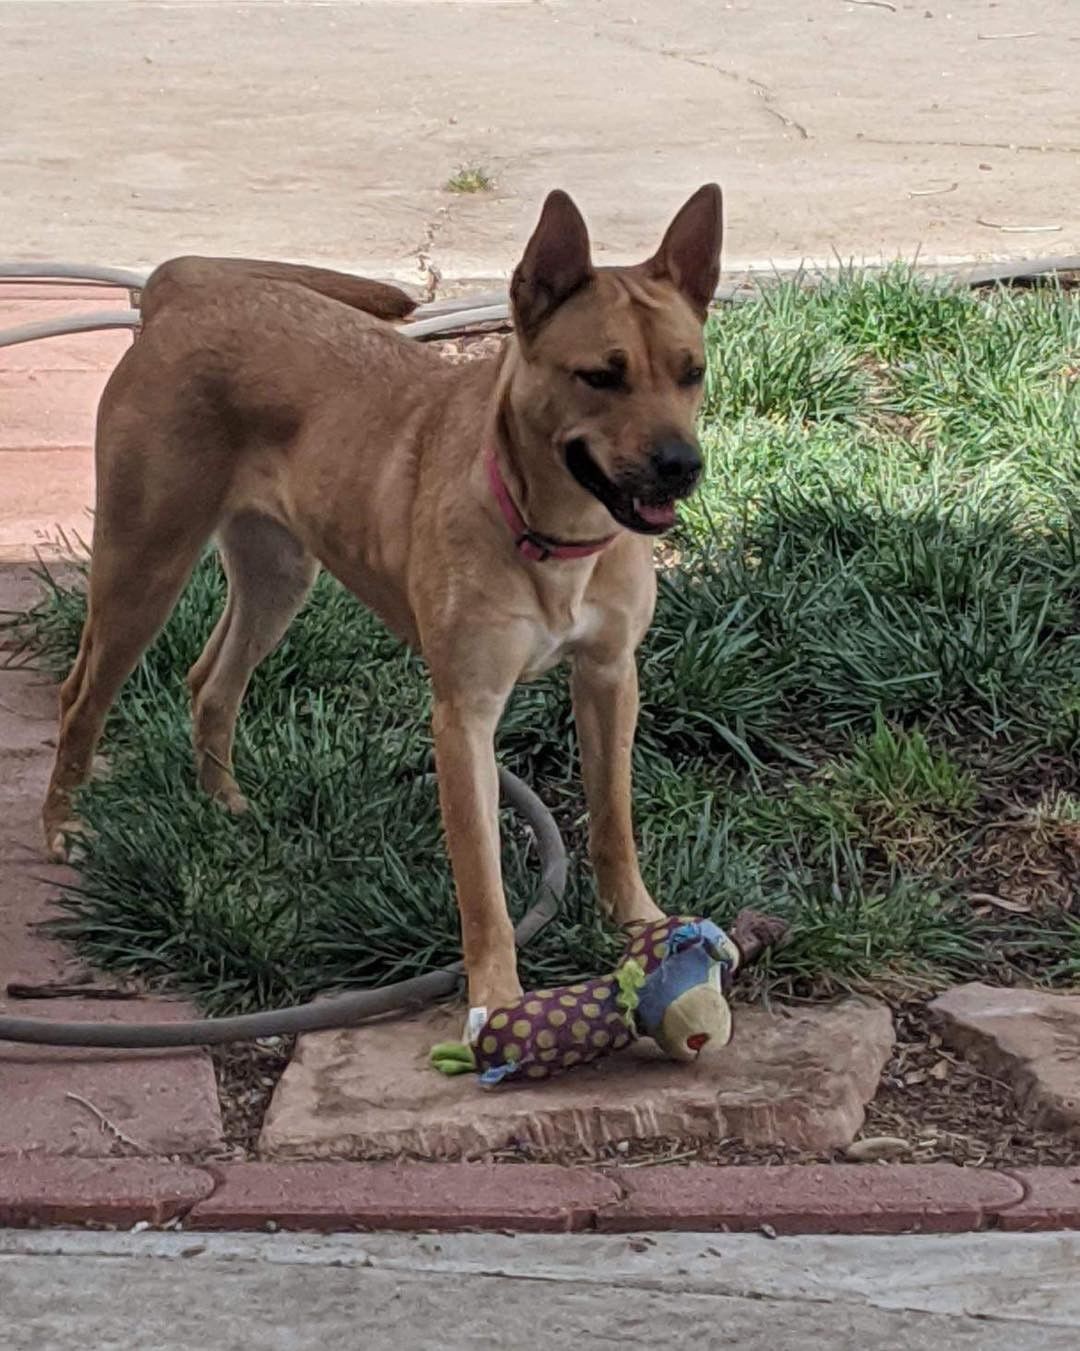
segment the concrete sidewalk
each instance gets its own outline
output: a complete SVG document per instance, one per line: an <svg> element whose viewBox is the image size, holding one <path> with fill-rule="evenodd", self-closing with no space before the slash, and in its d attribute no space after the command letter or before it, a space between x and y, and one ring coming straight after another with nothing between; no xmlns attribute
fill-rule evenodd
<svg viewBox="0 0 1080 1351"><path fill-rule="evenodd" d="M0 1233L0 1304L10 1351L100 1351L137 1346L142 1351L238 1351L255 1346L271 1351L363 1347L365 1351L512 1350L544 1344L601 1347L735 1347L748 1351L1072 1351L1080 1338L1080 1240L1074 1235L768 1239L726 1235L585 1236L360 1236L334 1237Z"/></svg>
<svg viewBox="0 0 1080 1351"><path fill-rule="evenodd" d="M502 278L512 266L545 192L558 184L576 193L591 220L600 262L642 256L682 198L706 178L722 182L729 202L728 265L921 255L941 259L1080 252L1080 139L1073 79L1080 52L1080 6L1069 0L680 0L325 0L319 3L8 3L0 5L0 161L5 167L0 257L76 259L146 265L188 250L321 260L421 282L433 268L447 277ZM469 197L444 190L456 167L471 162L493 171L496 190Z"/></svg>

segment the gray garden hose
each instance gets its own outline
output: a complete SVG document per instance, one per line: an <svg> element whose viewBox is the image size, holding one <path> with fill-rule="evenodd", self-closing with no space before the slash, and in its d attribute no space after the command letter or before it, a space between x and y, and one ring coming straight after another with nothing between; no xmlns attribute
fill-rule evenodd
<svg viewBox="0 0 1080 1351"><path fill-rule="evenodd" d="M65 262L27 262L13 261L0 264L0 280L54 281L123 287L129 289L142 289L150 273L131 269L102 265Z"/></svg>
<svg viewBox="0 0 1080 1351"><path fill-rule="evenodd" d="M464 963L456 964L378 989L353 991L290 1008L239 1016L152 1024L54 1021L42 1018L24 1019L0 1015L0 1041L53 1046L122 1049L155 1049L213 1045L350 1026L387 1013L416 1009L457 992L464 974ZM541 866L538 898L514 930L517 947L524 947L556 916L567 882L567 853L554 819L537 795L525 783L506 769L498 770L503 794L534 833Z"/></svg>
<svg viewBox="0 0 1080 1351"><path fill-rule="evenodd" d="M38 340L44 338L69 334L110 329L136 329L140 322L140 314L134 308L68 316L59 320L43 320L16 326L0 332L0 348Z"/></svg>
<svg viewBox="0 0 1080 1351"><path fill-rule="evenodd" d="M419 306L411 320L398 328L403 335L421 340L460 333L477 324L509 324L511 311L506 296L488 293L479 296L456 298ZM0 283L21 280L60 280L119 285L135 292L143 286L149 274L129 269L67 263L0 263ZM1066 255L981 266L948 275L954 284L972 288L996 284L1018 284L1058 273L1080 272L1080 256ZM112 328L138 328L139 314L135 308L122 311L114 310L28 324L0 332L0 348L52 336ZM754 286L727 283L719 287L714 298L716 303L735 303L753 300L757 295ZM802 275L806 285L820 284L827 276Z"/></svg>

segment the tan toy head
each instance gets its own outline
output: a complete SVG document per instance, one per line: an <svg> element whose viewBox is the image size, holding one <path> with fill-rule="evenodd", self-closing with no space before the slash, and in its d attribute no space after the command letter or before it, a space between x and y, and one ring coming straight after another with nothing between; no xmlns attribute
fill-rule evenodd
<svg viewBox="0 0 1080 1351"><path fill-rule="evenodd" d="M675 1061L693 1061L704 1049L715 1049L729 1043L732 1032L732 1019L730 1007L718 981L710 979L707 983L693 987L677 997L667 1008L658 1027L653 1028L650 1034L667 1056Z"/></svg>
<svg viewBox="0 0 1080 1351"><path fill-rule="evenodd" d="M692 1061L705 1049L726 1045L732 1034L731 1014L726 993L741 958L737 947L720 928L707 919L664 921L647 933L645 979L639 991L635 1017L640 1030L653 1038L666 1055L677 1061ZM635 942L630 949L630 960L634 959Z"/></svg>

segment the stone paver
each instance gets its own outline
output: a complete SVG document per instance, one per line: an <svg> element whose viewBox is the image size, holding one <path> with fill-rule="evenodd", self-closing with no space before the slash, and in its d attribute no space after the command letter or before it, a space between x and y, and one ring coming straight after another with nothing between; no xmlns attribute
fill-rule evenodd
<svg viewBox="0 0 1080 1351"><path fill-rule="evenodd" d="M1036 1124L1080 1138L1080 996L1058 995L1035 990L999 988L974 982L951 989L934 1001L930 1008L941 1024L942 1033L948 1045L985 1065L989 1071L1012 1082L1020 1103Z"/></svg>
<svg viewBox="0 0 1080 1351"><path fill-rule="evenodd" d="M1024 1190L1019 1181L994 1173L941 1164L888 1167L847 1165L759 1168L659 1167L621 1175L625 1194L619 1204L599 1214L598 1228L611 1231L660 1229L754 1231L766 1226L778 1233L843 1233L892 1234L912 1231L959 1232L982 1228L992 1217L1023 1200Z"/></svg>
<svg viewBox="0 0 1080 1351"><path fill-rule="evenodd" d="M249 1232L282 1229L294 1232L484 1232L725 1233L886 1235L911 1232L958 1234L990 1229L1015 1232L1080 1230L1080 1176L1076 1169L1037 1168L1010 1173L942 1165L854 1166L720 1166L707 1164L591 1167L504 1163L205 1163L198 1168L168 1159L86 1159L22 1153L0 1156L0 1227L74 1223L109 1226L142 1220L159 1226L178 1216L192 1230ZM922 1277L910 1271L892 1282L916 1290Z"/></svg>
<svg viewBox="0 0 1080 1351"><path fill-rule="evenodd" d="M128 1227L138 1223L160 1225L187 1213L197 1203L210 1195L216 1185L210 1174L200 1169L161 1161L68 1159L29 1155L0 1157L0 1226L91 1225Z"/></svg>
<svg viewBox="0 0 1080 1351"><path fill-rule="evenodd" d="M484 1091L470 1075L448 1081L431 1069L426 1060L432 1044L460 1035L461 1012L428 1011L409 1020L305 1036L274 1095L261 1138L260 1151L272 1157L395 1155L404 1151L435 1158L456 1158L523 1144L550 1149L591 1148L623 1140L668 1136L683 1138L739 1138L751 1144L782 1144L813 1151L843 1147L857 1135L894 1041L891 1016L885 1006L854 999L830 1007L799 1009L782 1016L751 1008L738 1010L735 1037L729 1046L686 1067L664 1060L650 1042L537 1086Z"/></svg>
<svg viewBox="0 0 1080 1351"><path fill-rule="evenodd" d="M40 558L47 560L81 555L92 534L91 505L94 497L93 456L90 449L32 449L0 451L0 474L4 488L0 501L0 566Z"/></svg>
<svg viewBox="0 0 1080 1351"><path fill-rule="evenodd" d="M189 1154L221 1147L222 1131L213 1067L206 1052L117 1053L45 1049L0 1042L0 1156L30 1151L64 1155L102 1156L120 1153ZM114 1004L73 1000L17 1001L4 998L8 982L49 983L65 980L82 969L70 950L41 931L40 924L54 914L56 891L75 875L46 863L41 850L39 812L50 769L57 715L55 686L37 672L4 668L0 652L0 1010L13 1016L76 1020L169 1020L191 1016L191 1008L178 1001L148 999ZM0 610L17 608L27 601L26 570L0 569Z"/></svg>
<svg viewBox="0 0 1080 1351"><path fill-rule="evenodd" d="M1073 0L950 0L949 6L906 0L891 6L796 0L623 0L496 4L414 2L289 4L28 3L0 5L0 124L20 167L6 177L0 255L77 258L142 266L188 250L318 259L420 279L430 261L447 276L506 276L545 192L559 185L578 195L590 215L601 261L638 256L655 245L662 222L700 181L716 177L729 193L729 261L940 256L1080 251L1073 68L1080 20ZM497 182L491 194L455 195L443 187L458 165L488 166ZM1055 233L1007 234L993 226L1060 227Z"/></svg>
<svg viewBox="0 0 1080 1351"><path fill-rule="evenodd" d="M37 1049L0 1043L0 1156L28 1151L56 1155L96 1157L136 1153L150 1155L191 1155L222 1147L222 1129L212 1065L206 1053L96 1053ZM0 1011L11 1015L103 1021L159 1021L185 1015L181 1007L163 1012L163 1005L150 1001L118 1004L114 1013L107 1004L64 1000L38 1004L0 1002Z"/></svg>
<svg viewBox="0 0 1080 1351"><path fill-rule="evenodd" d="M85 448L91 444L97 403L106 379L131 342L131 331L124 329L68 334L0 348L0 453L40 447L54 449ZM61 321L87 313L109 312L129 309L128 292L114 289L56 287L45 283L12 285L0 283L0 331L38 322Z"/></svg>
<svg viewBox="0 0 1080 1351"><path fill-rule="evenodd" d="M81 449L92 443L95 412L108 374L103 370L53 370L45 372L31 370L0 372L0 405L4 410L4 436L0 454L39 447L53 451ZM6 455L0 466L8 464Z"/></svg>
<svg viewBox="0 0 1080 1351"><path fill-rule="evenodd" d="M1080 1229L1080 1167L1072 1169L1046 1167L1015 1170L1010 1174L1025 1188L1023 1200L1003 1213L999 1224L1004 1230L1021 1231Z"/></svg>
<svg viewBox="0 0 1080 1351"><path fill-rule="evenodd" d="M196 1206L186 1221L187 1228L212 1230L255 1229L270 1223L289 1230L340 1230L513 1229L520 1232L577 1230L590 1227L598 1211L618 1205L619 1185L594 1171L539 1165L464 1164L445 1166L421 1164L253 1164L235 1164L223 1170L216 1193Z"/></svg>
<svg viewBox="0 0 1080 1351"><path fill-rule="evenodd" d="M22 562L38 556L55 557L78 551L78 540L89 541L92 528L91 508L94 494L92 444L97 405L108 375L131 342L130 334L124 330L69 335L0 349L0 562ZM114 289L0 283L0 329L90 312L128 308L128 293Z"/></svg>

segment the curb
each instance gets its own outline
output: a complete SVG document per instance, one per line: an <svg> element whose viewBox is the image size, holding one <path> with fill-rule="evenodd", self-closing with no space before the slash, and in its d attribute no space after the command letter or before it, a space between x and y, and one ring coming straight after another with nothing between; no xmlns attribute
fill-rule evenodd
<svg viewBox="0 0 1080 1351"><path fill-rule="evenodd" d="M1040 1168L1011 1171L967 1169L952 1165L707 1166L602 1169L541 1164L309 1163L188 1164L152 1159L99 1160L38 1155L0 1157L0 1226L28 1228L55 1226L118 1228L169 1226L196 1231L581 1232L687 1231L762 1232L766 1235L952 1233L997 1229L1013 1232L1080 1229L1080 1168Z"/></svg>

